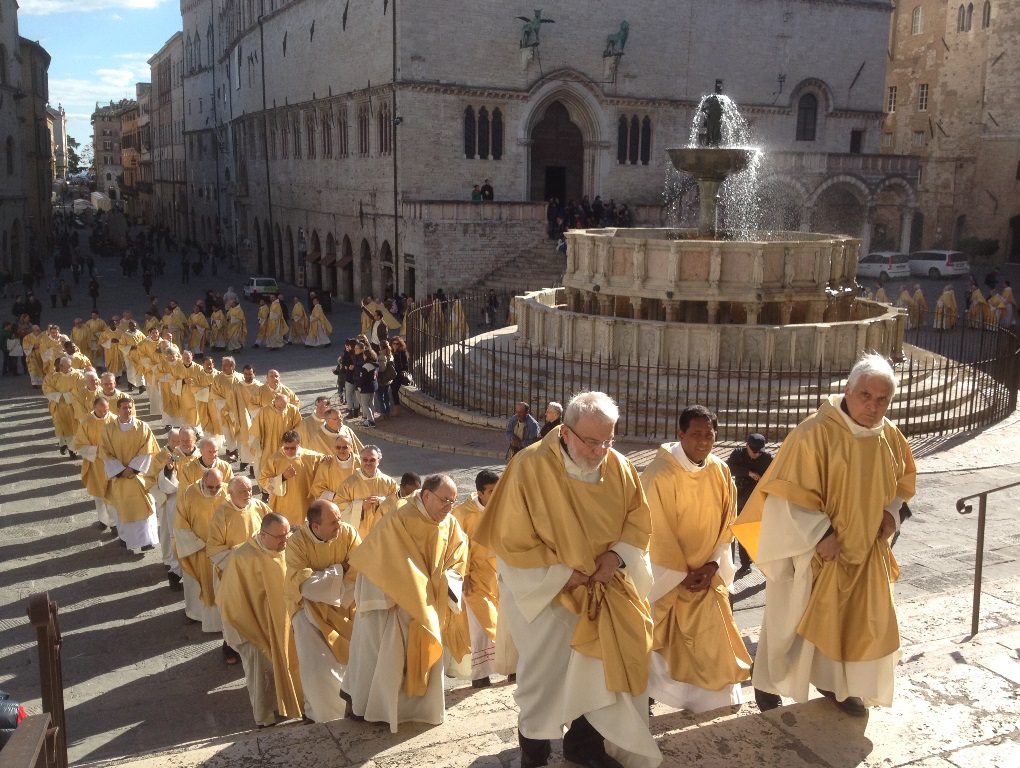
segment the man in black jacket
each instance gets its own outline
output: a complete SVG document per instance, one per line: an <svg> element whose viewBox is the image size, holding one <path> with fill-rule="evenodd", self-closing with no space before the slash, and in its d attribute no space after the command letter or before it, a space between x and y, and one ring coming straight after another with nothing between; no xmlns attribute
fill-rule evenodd
<svg viewBox="0 0 1020 768"><path fill-rule="evenodd" d="M748 436L745 446L734 450L727 460L737 491L737 508L739 514L759 481L773 460L773 455L765 450L766 440L761 434L755 433ZM739 579L751 571L750 559L744 547L738 543L738 553L739 567L735 577Z"/></svg>

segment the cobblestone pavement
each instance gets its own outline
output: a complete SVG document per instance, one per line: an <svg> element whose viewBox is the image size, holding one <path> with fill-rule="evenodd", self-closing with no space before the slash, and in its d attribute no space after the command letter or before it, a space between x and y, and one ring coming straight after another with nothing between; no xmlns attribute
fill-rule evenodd
<svg viewBox="0 0 1020 768"><path fill-rule="evenodd" d="M255 734L241 670L223 666L217 640L184 623L181 599L166 588L165 571L154 552L134 557L92 527L95 513L82 488L77 464L57 454L44 399L22 377L0 380L2 499L0 503L0 686L38 712L38 668L25 610L28 594L45 590L60 605L70 756L77 765L97 762L149 766L392 766L413 764L443 766L516 765L515 708L510 685L482 691L448 685L448 723L436 728L405 726L393 737L385 729L345 722L308 726L288 725ZM957 497L1020 479L1015 453L1018 413L1008 421L975 434L916 443L920 476L914 512L895 548L903 571L897 588L905 652L894 708L873 711L867 721L848 720L825 702L814 701L759 716L754 706L695 717L657 705L652 725L669 765L881 766L914 765L935 768L1019 765L1020 677L1020 601L1016 494L992 497L989 507L981 633L968 642L976 520L955 511ZM383 469L388 473L450 471L464 493L481 467L501 466L505 445L499 433L438 422L406 412L360 435L384 448ZM264 371L277 366L308 408L315 395L336 391L331 371L339 349L244 350L238 357ZM760 621L763 587L756 570L736 586L737 621L753 650ZM104 289L99 306L107 318L130 296L135 313L145 305L140 284L120 277L111 264L99 266ZM165 300L176 294L183 305L209 288L240 287L241 275L221 273L217 280L194 278L187 287L168 279L153 289ZM67 309L47 310L43 317L68 327L75 316L87 316L91 305L82 293ZM336 305L332 317L337 339L358 325L355 307ZM620 447L641 465L650 460L652 449L624 444ZM144 396L138 411L147 418Z"/></svg>

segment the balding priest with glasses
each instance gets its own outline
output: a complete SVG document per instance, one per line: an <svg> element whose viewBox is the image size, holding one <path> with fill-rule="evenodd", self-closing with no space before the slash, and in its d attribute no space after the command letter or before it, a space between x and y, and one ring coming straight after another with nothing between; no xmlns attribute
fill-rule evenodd
<svg viewBox="0 0 1020 768"><path fill-rule="evenodd" d="M647 689L653 627L646 597L652 584L649 549L651 525L649 508L635 466L612 448L619 411L615 402L603 392L584 392L574 397L564 411L563 424L513 458L489 502L473 537L496 555L501 611L520 654L515 697L520 709L518 729L522 768L546 765L551 751L551 740L563 738L563 757L574 764L600 768L652 768L663 760L648 727Z"/></svg>

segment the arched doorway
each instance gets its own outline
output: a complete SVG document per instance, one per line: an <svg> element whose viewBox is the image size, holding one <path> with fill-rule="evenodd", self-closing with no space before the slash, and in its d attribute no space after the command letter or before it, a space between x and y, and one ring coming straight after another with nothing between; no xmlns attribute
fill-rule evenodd
<svg viewBox="0 0 1020 768"><path fill-rule="evenodd" d="M853 237L860 237L867 213L861 191L856 187L844 182L839 182L827 187L818 194L814 203L810 231L828 234L838 234Z"/></svg>
<svg viewBox="0 0 1020 768"><path fill-rule="evenodd" d="M306 258L306 285L310 288L322 288L320 268L320 261L322 257L320 238L317 232L313 229L310 244L310 250Z"/></svg>
<svg viewBox="0 0 1020 768"><path fill-rule="evenodd" d="M360 274L360 281L359 288L360 298L374 294L373 289L373 273L371 261L371 249L367 239L363 239L360 248L360 262L359 266Z"/></svg>
<svg viewBox="0 0 1020 768"><path fill-rule="evenodd" d="M392 250L388 241L384 241L380 251L380 259L382 294L383 298L388 299L392 297L395 293L396 288L395 283L395 275Z"/></svg>
<svg viewBox="0 0 1020 768"><path fill-rule="evenodd" d="M1020 263L1020 215L1014 215L1009 221L1010 234L1009 261L1013 263Z"/></svg>
<svg viewBox="0 0 1020 768"><path fill-rule="evenodd" d="M336 249L336 241L332 234L328 232L326 242L326 251L321 262L322 267L321 271L322 287L331 292L333 296L339 297L339 287L336 281L336 262L337 258Z"/></svg>
<svg viewBox="0 0 1020 768"><path fill-rule="evenodd" d="M283 242L281 229L279 224L275 225L275 255L273 276L282 281L285 277L283 270Z"/></svg>
<svg viewBox="0 0 1020 768"><path fill-rule="evenodd" d="M255 236L255 247L257 263L257 273L261 275L263 272L264 264L264 260L262 236L260 225L256 217L253 221L253 229Z"/></svg>
<svg viewBox="0 0 1020 768"><path fill-rule="evenodd" d="M342 242L342 247L340 263L340 271L338 289L339 295L343 301L353 302L355 300L354 285L354 273L352 245L349 237L345 235Z"/></svg>
<svg viewBox="0 0 1020 768"><path fill-rule="evenodd" d="M275 263L275 252L273 247L273 243L270 222L267 220L263 222L266 253L265 267L268 271L268 276L276 276Z"/></svg>
<svg viewBox="0 0 1020 768"><path fill-rule="evenodd" d="M542 118L531 130L531 180L530 199L534 201L547 201L554 196L561 201L575 200L579 202L583 194L584 182L583 174L584 160L582 130L571 120L569 112L562 102L554 101L546 109Z"/></svg>
<svg viewBox="0 0 1020 768"><path fill-rule="evenodd" d="M283 270L284 280L290 283L294 283L296 274L295 267L295 252L293 232L290 226L288 225L285 232L286 252L286 259Z"/></svg>

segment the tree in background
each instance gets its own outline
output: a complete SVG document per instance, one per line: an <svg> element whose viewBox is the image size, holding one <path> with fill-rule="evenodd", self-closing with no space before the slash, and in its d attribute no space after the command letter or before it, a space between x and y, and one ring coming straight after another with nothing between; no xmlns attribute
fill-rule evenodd
<svg viewBox="0 0 1020 768"><path fill-rule="evenodd" d="M67 142L67 174L77 174L82 170L81 163L81 157L77 151L80 146L80 142L68 135Z"/></svg>

